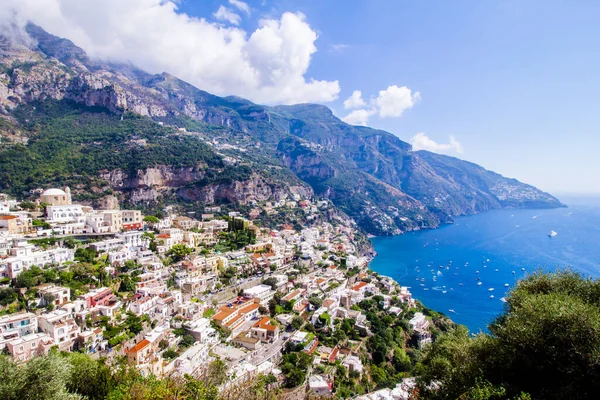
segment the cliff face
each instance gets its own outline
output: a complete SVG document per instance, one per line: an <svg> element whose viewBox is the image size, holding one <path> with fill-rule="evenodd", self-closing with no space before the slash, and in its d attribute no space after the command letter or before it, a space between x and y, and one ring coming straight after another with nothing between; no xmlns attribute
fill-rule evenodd
<svg viewBox="0 0 600 400"><path fill-rule="evenodd" d="M37 26L29 25L28 32L36 44L29 47L0 39L0 105L0 113L5 122L0 127L3 137L32 146L40 140L35 127L22 117L23 107L49 101L72 102L77 105L104 110L115 118L132 113L150 118L173 130L148 139L141 139L135 131L128 142L114 145L116 154L126 150L132 141L140 145L106 168L98 168L90 172L126 194L135 202L150 202L162 197L176 195L188 201L214 202L231 201L242 204L287 196L316 194L330 199L368 231L375 234L397 234L405 231L433 227L452 220L453 216L475 213L502 207L557 207L562 205L556 198L533 187L499 175L468 162L427 152L413 152L410 145L388 132L345 124L325 106L309 104L273 107L262 106L237 97L218 97L198 89L168 74L150 75L130 65L105 64L91 59L70 41L50 35ZM209 145L197 148L213 161L198 164L189 147L195 139ZM131 160L132 154L142 158L148 148L154 152L141 168ZM225 160L229 163L248 166L252 173L232 171L223 164ZM168 154L160 151L161 145L184 163L170 163ZM57 116L51 113L42 120L46 124ZM72 173L79 173L83 167L73 167ZM180 143L184 134L187 145ZM229 174L234 178L221 179Z"/></svg>

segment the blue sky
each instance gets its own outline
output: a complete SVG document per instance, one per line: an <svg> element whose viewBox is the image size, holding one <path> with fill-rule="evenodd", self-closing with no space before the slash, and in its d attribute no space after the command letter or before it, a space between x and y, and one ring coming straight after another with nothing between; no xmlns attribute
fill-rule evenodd
<svg viewBox="0 0 600 400"><path fill-rule="evenodd" d="M354 109L363 109L370 126L385 129L409 142L460 157L555 193L600 193L600 119L597 111L600 107L600 23L600 2L588 0L575 1L367 1L307 0L299 1L179 0L172 13L205 19L204 24L186 21L195 28L181 33L176 27L165 28L174 15L167 15L164 2L155 20L131 7L157 10L156 0L132 0L128 10L115 10L115 14L135 15L125 23L151 26L147 42L139 46L140 38L130 38L132 29L118 31L123 22L107 12L91 12L85 8L100 7L90 1L38 0L47 3L61 3L63 12L59 19L25 10L24 14L53 33L69 38L96 56L131 61L154 73L164 69L216 94L239 94L264 103L283 103L313 101L329 105L341 119L353 111L344 107L344 101L358 89L364 103ZM220 65L221 76L197 59L185 59L197 50L206 58L215 53L232 63ZM389 87L395 88L388 111L378 101ZM84 10L102 22L95 31L91 21L86 22ZM274 41L283 45L279 53L265 51ZM106 11L123 7L115 0L107 0ZM269 26L271 35L252 35L263 26ZM154 44L171 40L169 47L153 49ZM230 64L247 65L228 73ZM184 45L178 54L170 51Z"/></svg>

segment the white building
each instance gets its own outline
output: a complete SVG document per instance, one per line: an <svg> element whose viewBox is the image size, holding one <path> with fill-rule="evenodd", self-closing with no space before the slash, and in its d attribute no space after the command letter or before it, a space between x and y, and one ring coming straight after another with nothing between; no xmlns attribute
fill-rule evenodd
<svg viewBox="0 0 600 400"><path fill-rule="evenodd" d="M274 297L275 291L268 285L261 284L244 290L243 295L248 299L258 299L261 305L267 305L269 301Z"/></svg>
<svg viewBox="0 0 600 400"><path fill-rule="evenodd" d="M38 329L38 321L36 315L32 313L23 313L19 314L13 314L0 318L0 349L4 349L7 342L16 338L36 333Z"/></svg>

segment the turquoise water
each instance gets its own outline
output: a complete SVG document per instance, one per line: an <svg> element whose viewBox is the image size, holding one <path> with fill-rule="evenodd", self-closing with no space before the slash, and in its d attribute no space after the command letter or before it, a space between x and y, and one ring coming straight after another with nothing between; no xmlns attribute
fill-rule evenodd
<svg viewBox="0 0 600 400"><path fill-rule="evenodd" d="M422 301L427 307L445 313L456 322L466 325L472 331L485 330L487 325L502 311L504 303L500 300L515 282L530 272L540 268L553 270L557 267L571 267L594 277L600 276L600 201L594 205L575 204L563 209L543 210L498 210L472 216L457 218L455 223L437 229L409 233L401 236L376 238L372 240L378 255L371 264L372 270L396 279L401 285L410 287L414 297ZM552 229L559 234L549 239L548 234Z"/></svg>

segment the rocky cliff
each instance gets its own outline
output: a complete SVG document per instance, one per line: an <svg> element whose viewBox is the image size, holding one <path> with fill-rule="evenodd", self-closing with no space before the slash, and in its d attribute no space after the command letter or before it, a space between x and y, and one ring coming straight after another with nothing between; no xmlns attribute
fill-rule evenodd
<svg viewBox="0 0 600 400"><path fill-rule="evenodd" d="M15 157L22 151L44 150L52 140L63 140L68 133L58 125L75 112L66 110L64 104L89 108L77 114L89 119L89 113L104 113L109 118L120 118L119 122L111 122L113 129L129 129L128 138L115 138L112 131L90 132L88 137L103 143L110 139L116 155L105 155L111 162L98 162L95 169L77 163L77 158L94 154L87 142L75 149L62 172L74 174L85 172L126 194L133 201L154 201L161 196L172 196L194 201L208 202L231 201L239 203L310 193L329 198L368 231L375 234L395 234L410 230L433 227L452 221L452 217L505 207L562 207L556 198L533 187L494 173L472 163L427 152L413 152L410 145L388 132L349 125L336 118L327 107L313 104L267 107L236 97L218 97L198 89L168 74L150 75L130 65L114 65L92 60L70 41L51 35L31 24L27 29L30 39L26 44L0 39L0 97L1 133L13 145L0 149ZM28 185L15 181L14 174L0 173L0 178L23 190L42 177L29 177ZM154 120L161 128L151 128L137 121L133 129L131 114ZM49 102L60 102L60 114L48 106ZM154 135L142 137L148 129L161 131ZM43 118L39 116L39 104L44 104ZM192 154L204 154L202 161ZM2 189L12 186L3 181Z"/></svg>

